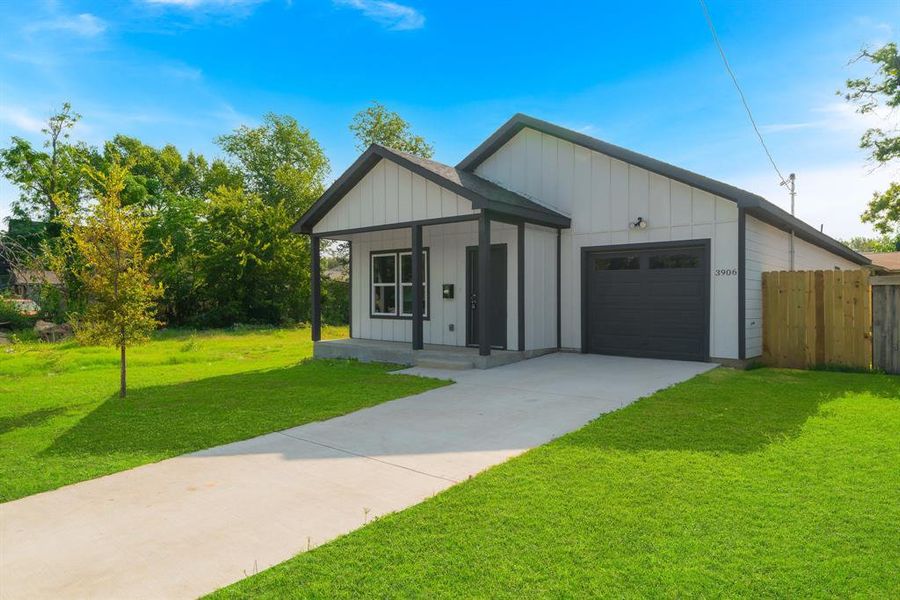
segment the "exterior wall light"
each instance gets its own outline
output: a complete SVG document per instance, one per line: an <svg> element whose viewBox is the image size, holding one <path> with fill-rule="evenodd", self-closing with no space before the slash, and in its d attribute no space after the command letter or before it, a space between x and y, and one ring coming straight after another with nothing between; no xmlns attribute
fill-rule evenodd
<svg viewBox="0 0 900 600"><path fill-rule="evenodd" d="M646 229L648 226L648 222L641 217L638 217L635 221L629 224L630 228L635 229Z"/></svg>

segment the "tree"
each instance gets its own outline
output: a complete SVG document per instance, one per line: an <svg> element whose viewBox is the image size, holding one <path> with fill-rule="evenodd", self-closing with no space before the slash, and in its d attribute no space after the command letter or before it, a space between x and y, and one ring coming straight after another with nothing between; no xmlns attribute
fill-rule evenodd
<svg viewBox="0 0 900 600"><path fill-rule="evenodd" d="M87 301L84 311L73 320L76 336L81 342L116 346L120 351L120 398L126 397L126 348L147 339L158 323L154 318L155 304L162 291L160 286L151 282L149 270L156 257L144 256L144 223L134 207L122 207L121 198L128 175L128 169L114 162L105 173L96 169L87 171L96 189L95 203L85 215L67 208L60 217L65 221L64 237L68 238L79 257L74 273L80 282Z"/></svg>
<svg viewBox="0 0 900 600"><path fill-rule="evenodd" d="M842 241L845 245L859 252L892 252L900 250L900 236L887 235L883 235L879 237L854 237L848 240Z"/></svg>
<svg viewBox="0 0 900 600"><path fill-rule="evenodd" d="M12 204L13 213L19 217L36 218L52 222L64 207L75 208L79 203L85 184L82 168L91 161L93 153L85 144L69 144L70 132L81 117L72 111L70 103L64 103L60 111L50 117L46 127L41 130L46 137L43 145L46 151L35 149L30 142L18 137L13 137L11 146L0 150L0 172L20 189L20 197Z"/></svg>
<svg viewBox="0 0 900 600"><path fill-rule="evenodd" d="M876 75L846 80L846 90L843 94L846 100L856 105L856 111L861 114L872 113L882 106L895 110L900 104L900 57L896 43L891 42L874 51L863 49L854 61L864 60L875 66ZM900 229L900 182L892 182L884 192L876 192L862 216L863 221L872 223L877 231L884 234L897 233ZM867 130L860 139L860 147L869 151L870 160L879 166L887 164L900 157L900 134L896 129L886 130L876 127Z"/></svg>
<svg viewBox="0 0 900 600"><path fill-rule="evenodd" d="M202 274L203 311L201 324L214 326L229 325L239 322L280 324L300 321L308 317L310 255L307 240L290 232L296 218L283 202L268 204L258 195L241 190L222 187L211 195L203 215L204 225L198 234L197 247L198 272Z"/></svg>
<svg viewBox="0 0 900 600"><path fill-rule="evenodd" d="M231 134L220 136L217 140L218 145L227 153L237 171L242 175L244 188L249 192L257 195L267 204L273 206L282 202L286 211L296 220L322 194L326 177L330 170L329 162L321 147L307 129L300 127L296 120L289 116L270 113L265 116L262 126L253 128L242 125Z"/></svg>
<svg viewBox="0 0 900 600"><path fill-rule="evenodd" d="M373 143L375 143L425 158L431 158L434 153L433 147L421 136L415 135L411 132L409 123L402 118L398 113L390 111L383 105L374 101L371 106L357 113L354 117L349 127L358 140L357 149L362 152Z"/></svg>

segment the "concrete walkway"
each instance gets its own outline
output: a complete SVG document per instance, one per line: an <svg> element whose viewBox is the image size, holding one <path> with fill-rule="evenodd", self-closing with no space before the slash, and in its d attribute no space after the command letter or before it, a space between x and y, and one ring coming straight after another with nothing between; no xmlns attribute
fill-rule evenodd
<svg viewBox="0 0 900 600"><path fill-rule="evenodd" d="M198 452L0 505L0 598L190 598L207 593L357 528L372 518L413 505L480 471L577 428L601 414L616 409L654 391L713 368L709 364L568 354L554 354L486 371L442 371L415 367L407 372L457 380L457 384L365 409L348 415Z"/></svg>

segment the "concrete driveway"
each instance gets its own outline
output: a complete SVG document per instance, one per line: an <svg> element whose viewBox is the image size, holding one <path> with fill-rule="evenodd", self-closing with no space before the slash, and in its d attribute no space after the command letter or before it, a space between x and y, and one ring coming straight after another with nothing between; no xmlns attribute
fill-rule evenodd
<svg viewBox="0 0 900 600"><path fill-rule="evenodd" d="M405 372L454 379L457 384L376 406L352 414L198 452L0 505L0 596L5 599L45 597L90 598L189 598L207 593L359 527L375 517L413 505L474 474L579 427L599 415L712 368L711 364L570 354L555 354L485 371L445 371L417 368Z"/></svg>

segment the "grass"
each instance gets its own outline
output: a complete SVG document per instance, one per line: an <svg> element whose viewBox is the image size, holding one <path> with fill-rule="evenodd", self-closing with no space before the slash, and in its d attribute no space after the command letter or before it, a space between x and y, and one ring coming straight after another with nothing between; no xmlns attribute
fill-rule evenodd
<svg viewBox="0 0 900 600"><path fill-rule="evenodd" d="M118 357L114 349L78 346L73 342L58 344L24 343L0 348L0 501L7 501L181 454L343 414L443 384L434 380L387 374L392 366L338 361L306 361L312 350L308 329L195 332L161 332L154 340L129 352L129 395L124 401L117 397ZM342 328L326 328L324 336L339 337L347 334Z"/></svg>
<svg viewBox="0 0 900 600"><path fill-rule="evenodd" d="M900 585L900 377L877 375L759 369L747 372L717 369L598 419L581 429L490 470L419 505L397 513L213 594L213 598L562 597L838 597L895 598Z"/></svg>

